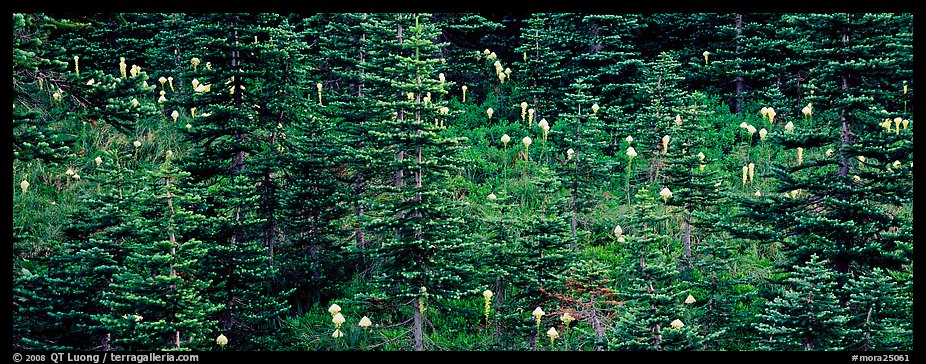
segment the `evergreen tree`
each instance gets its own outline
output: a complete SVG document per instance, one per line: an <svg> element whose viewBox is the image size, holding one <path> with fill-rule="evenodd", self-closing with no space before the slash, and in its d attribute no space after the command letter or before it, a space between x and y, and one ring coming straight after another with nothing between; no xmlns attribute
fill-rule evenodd
<svg viewBox="0 0 926 364"><path fill-rule="evenodd" d="M670 237L664 233L669 217L664 211L667 207L653 202L654 197L645 186L637 192L631 215L628 219L625 236L631 255L622 269L626 270L625 279L629 282L620 292L626 303L624 310L617 319L614 341L609 342L609 349L630 350L692 350L701 348L703 339L698 336L698 325L694 322L684 322L683 305L687 292L678 280L679 275L668 253Z"/></svg>
<svg viewBox="0 0 926 364"><path fill-rule="evenodd" d="M102 298L116 275L124 271L127 252L123 245L132 232L127 227L132 218L132 204L130 198L135 190L135 171L128 168L128 153L111 150L105 153L97 175L87 175L83 178L97 186L97 193L91 193L81 196L77 209L69 219L72 223L64 230L67 240L61 253L52 257L49 262L48 271L43 274L24 276L14 290L16 296L20 297L20 313L30 319L14 330L23 334L23 345L27 348L37 350L111 350L112 328L94 319L96 315L108 313L110 309L102 303Z"/></svg>
<svg viewBox="0 0 926 364"><path fill-rule="evenodd" d="M552 15L543 13L533 13L530 18L525 20L526 25L522 30L520 36L520 43L516 50L521 57L515 61L515 65L523 75L519 76L523 90L519 93L528 96L528 107L535 110L535 122L547 116L555 114L561 104L554 101L561 99L562 94L557 92L563 88L564 79L562 74L565 55L555 48L555 42L552 27Z"/></svg>
<svg viewBox="0 0 926 364"><path fill-rule="evenodd" d="M622 134L632 137L636 153L648 153L651 157L645 177L647 182L656 180L663 164L663 150L661 140L675 124L675 115L686 114L685 101L687 92L680 88L679 84L683 79L678 72L679 64L674 53L660 53L654 61L647 63L643 83L640 87L641 99L646 100L646 105L633 116L635 122L624 125L619 129ZM634 170L630 170L630 175L634 180L638 179Z"/></svg>
<svg viewBox="0 0 926 364"><path fill-rule="evenodd" d="M912 325L909 306L909 288L905 287L887 272L876 267L868 274L850 280L847 289L852 292L849 302L850 324L855 329L846 348L850 350L883 351L912 350Z"/></svg>
<svg viewBox="0 0 926 364"><path fill-rule="evenodd" d="M65 50L47 41L49 27L53 27L59 22L42 14L24 14L14 13L13 18L13 91L14 98L13 115L13 155L16 161L26 162L36 159L47 161L63 161L73 142L69 137L52 126L47 117L41 113L48 106L38 107L47 103L32 95L47 95L48 89L55 90L65 81L67 72L67 63L54 59Z"/></svg>
<svg viewBox="0 0 926 364"><path fill-rule="evenodd" d="M846 349L847 324L849 317L845 307L840 304L835 292L837 286L834 271L826 267L824 262L814 254L805 264L796 265L786 280L786 288L780 295L769 302L765 313L759 316L764 320L755 326L762 335L760 350L798 351L829 350L842 350Z"/></svg>
<svg viewBox="0 0 926 364"><path fill-rule="evenodd" d="M220 322L220 330L230 337L250 337L239 348L266 348L275 332L280 329L277 318L287 309L281 298L287 294L273 287L278 275L278 266L274 264L280 188L276 178L281 170L279 152L281 115L285 115L287 105L277 104L274 99L284 92L298 92L288 87L292 82L287 73L294 68L288 62L284 47L299 47L290 42L291 38L271 40L268 29L281 25L281 17L274 14L209 14L188 19L181 56L190 62L174 81L174 86L185 91L173 101L190 127L186 130L191 149L177 162L183 170L190 173L195 188L189 191L204 198L192 211L206 216L206 222L190 237L211 244L210 253L202 260L203 278L214 282L206 295L212 303L224 306L213 318ZM207 61L210 67L202 67Z"/></svg>
<svg viewBox="0 0 926 364"><path fill-rule="evenodd" d="M208 248L198 241L186 237L186 232L203 221L202 217L189 212L186 208L198 198L185 194L178 187L188 175L172 164L169 157L157 172L150 172L143 182L146 186L134 194L131 199L137 217L125 223L132 234L123 244L127 255L125 259L126 270L113 276L108 288L102 296L102 303L110 309L106 312L94 315L94 319L111 329L113 338L111 344L116 350L203 350L213 346L215 323L208 318L218 307L204 299L204 293L210 282L199 278L199 259L207 254Z"/></svg>
<svg viewBox="0 0 926 364"><path fill-rule="evenodd" d="M521 258L516 267L521 270L520 274L511 278L511 287L518 287L512 296L515 306L523 310L520 317L524 321L519 328L527 333L533 349L540 347L543 339L543 332L537 332L535 319L525 315L539 306L545 312L552 312L555 302L555 294L564 293L565 283L571 276L569 271L570 263L578 259L576 244L571 233L571 215L568 211L569 199L561 195L560 190L562 186L552 170L541 166L528 182L533 185L540 204L537 211L527 217L519 247L514 250L520 252ZM555 322L559 319L549 313L547 320Z"/></svg>
<svg viewBox="0 0 926 364"><path fill-rule="evenodd" d="M466 258L471 245L459 234L466 222L460 212L461 202L455 200L442 182L455 174L454 170L460 161L458 156L459 140L443 136L441 127L435 122L444 103L433 99L442 89L435 70L437 46L434 42L438 34L427 14L389 14L377 16L386 20L379 24L394 30L403 51L390 55L394 63L382 69L381 77L391 80L392 96L378 101L395 111L395 118L379 121L371 132L375 137L374 148L392 153L393 157L379 159L381 170L392 177L388 184L378 184L371 186L381 197L369 206L375 218L367 225L370 231L377 233L378 241L369 252L379 263L379 269L372 278L374 291L363 295L387 302L396 307L411 308L411 343L414 350L424 350L424 301L430 297L448 299L457 297L471 286L468 276L472 270L472 263Z"/></svg>
<svg viewBox="0 0 926 364"><path fill-rule="evenodd" d="M579 221L585 221L586 217L599 202L600 191L607 182L613 163L604 155L603 150L608 142L606 138L608 134L604 130L604 126L597 114L598 108L597 100L588 94L589 85L580 80L572 85L574 92L566 94L569 110L561 114L554 128L556 145L568 148L565 154L556 149L556 155L564 157L564 168L560 172L565 185L570 192L572 202L567 207L572 211L571 223L572 239L577 240L579 235L585 237L589 236L588 227L580 228ZM547 134L544 130L543 148L547 149L546 142Z"/></svg>

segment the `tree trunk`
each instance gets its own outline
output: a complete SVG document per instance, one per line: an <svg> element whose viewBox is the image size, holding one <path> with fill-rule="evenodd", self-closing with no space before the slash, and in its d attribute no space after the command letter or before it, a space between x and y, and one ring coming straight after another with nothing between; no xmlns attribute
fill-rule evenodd
<svg viewBox="0 0 926 364"><path fill-rule="evenodd" d="M735 96L734 113L738 114L742 112L743 95L745 92L745 81L739 74L734 78L735 88ZM742 39L742 31L743 23L742 14L735 14L735 28L736 32L735 41L735 52L738 63L741 62L741 51L742 47L741 43Z"/></svg>
<svg viewBox="0 0 926 364"><path fill-rule="evenodd" d="M683 242L683 247L686 259L687 259L690 266L691 254L691 234L692 230L691 225L691 215L686 215L684 221L685 227L683 239L682 244Z"/></svg>

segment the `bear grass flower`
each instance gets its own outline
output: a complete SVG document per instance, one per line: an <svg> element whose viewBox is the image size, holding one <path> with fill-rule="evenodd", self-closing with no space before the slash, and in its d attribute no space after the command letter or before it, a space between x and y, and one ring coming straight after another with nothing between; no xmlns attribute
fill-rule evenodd
<svg viewBox="0 0 926 364"><path fill-rule="evenodd" d="M333 316L337 314L340 313L341 309L341 307L340 306L336 304L333 304L329 307L328 312Z"/></svg>
<svg viewBox="0 0 926 364"><path fill-rule="evenodd" d="M531 315L535 317L538 323L538 325L543 315L545 315L545 313L542 309L542 308L538 306L532 311Z"/></svg>
<svg viewBox="0 0 926 364"><path fill-rule="evenodd" d="M769 108L768 111L768 118L770 122L774 122L775 117L777 114L773 108Z"/></svg>
<svg viewBox="0 0 926 364"><path fill-rule="evenodd" d="M439 73L438 77L439 81L439 82L444 83L445 81L445 77L444 73Z"/></svg>
<svg viewBox="0 0 926 364"><path fill-rule="evenodd" d="M744 185L747 183L748 179L748 166L743 166L742 169L742 184Z"/></svg>
<svg viewBox="0 0 926 364"><path fill-rule="evenodd" d="M755 164L753 163L749 163L748 166L748 170L749 180L751 183L754 179Z"/></svg>
<svg viewBox="0 0 926 364"><path fill-rule="evenodd" d="M97 156L94 160L97 166L99 166L101 165L103 161L101 157L99 156Z"/></svg>
<svg viewBox="0 0 926 364"><path fill-rule="evenodd" d="M522 121L525 121L526 119L527 108L528 106L527 102L523 102L520 104L521 112L521 117Z"/></svg>
<svg viewBox="0 0 926 364"><path fill-rule="evenodd" d="M194 71L196 71L197 67L201 62L199 58L195 57L194 56L191 60L191 64L193 65L194 69Z"/></svg>
<svg viewBox="0 0 926 364"><path fill-rule="evenodd" d="M679 329L685 325L678 319L676 319L670 323L670 325L672 328Z"/></svg>
<svg viewBox="0 0 926 364"><path fill-rule="evenodd" d="M542 130L543 132L543 140L546 140L550 127L546 119L541 119L538 125Z"/></svg>
<svg viewBox="0 0 926 364"><path fill-rule="evenodd" d="M131 105L134 107L138 107L139 103L139 101L135 98L134 97L131 101Z"/></svg>
<svg viewBox="0 0 926 364"><path fill-rule="evenodd" d="M551 346L552 346L555 339L559 337L559 334L555 328L556 327L551 327L547 332L548 337L550 337L551 341Z"/></svg>
<svg viewBox="0 0 926 364"><path fill-rule="evenodd" d="M747 131L750 136L754 135L757 131L757 129L753 126L751 125L747 125Z"/></svg>
<svg viewBox="0 0 926 364"><path fill-rule="evenodd" d="M739 127L745 129L749 126L748 125L745 121L739 124Z"/></svg>
<svg viewBox="0 0 926 364"><path fill-rule="evenodd" d="M634 140L632 136L627 136L625 139L625 140L628 144L632 144L632 143Z"/></svg>
<svg viewBox="0 0 926 364"><path fill-rule="evenodd" d="M228 344L228 339L224 334L220 334L216 339L216 343L222 347L223 347Z"/></svg>
<svg viewBox="0 0 926 364"><path fill-rule="evenodd" d="M161 85L161 86L163 90L165 84L167 81L168 80L164 77L162 76L158 78L158 80Z"/></svg>
<svg viewBox="0 0 926 364"><path fill-rule="evenodd" d="M542 318L545 313L542 309L542 308L538 306L532 311L531 315L535 317L536 321L537 334L538 333L539 335L541 320Z"/></svg>
<svg viewBox="0 0 926 364"><path fill-rule="evenodd" d="M488 108L486 111L486 113L489 119L491 120L493 113L494 115L494 110L492 108Z"/></svg>
<svg viewBox="0 0 926 364"><path fill-rule="evenodd" d="M75 73L78 74L79 74L79 58L78 56L74 56L73 58L75 63Z"/></svg>
<svg viewBox="0 0 926 364"><path fill-rule="evenodd" d="M361 327L368 328L372 326L372 322L371 321L367 316L363 316L359 322L358 325Z"/></svg>
<svg viewBox="0 0 926 364"><path fill-rule="evenodd" d="M488 200L493 201L497 199L497 197L494 193L490 193L487 197Z"/></svg>
<svg viewBox="0 0 926 364"><path fill-rule="evenodd" d="M466 85L462 85L461 89L462 91L462 103L465 103L466 101L466 93L468 88Z"/></svg>
<svg viewBox="0 0 926 364"><path fill-rule="evenodd" d="M597 112L600 108L598 104L594 104L591 106L593 113L597 113Z"/></svg>
<svg viewBox="0 0 926 364"><path fill-rule="evenodd" d="M677 126L681 126L682 124L682 120L679 114L677 114L674 121Z"/></svg>
<svg viewBox="0 0 926 364"><path fill-rule="evenodd" d="M25 179L21 181L20 186L23 193L26 193L30 185L30 183L26 180Z"/></svg>
<svg viewBox="0 0 926 364"><path fill-rule="evenodd" d="M687 304L691 304L696 302L695 298L691 295L689 294L685 300L684 302Z"/></svg>
<svg viewBox="0 0 926 364"><path fill-rule="evenodd" d="M785 128L786 132L793 132L794 128L794 124L790 121L785 125Z"/></svg>
<svg viewBox="0 0 926 364"><path fill-rule="evenodd" d="M664 203L666 203L668 198L672 197L672 192L666 187L665 187L660 191L659 195L664 199Z"/></svg>
<svg viewBox="0 0 926 364"><path fill-rule="evenodd" d="M902 125L904 130L906 130L909 124L909 120L905 119L901 122Z"/></svg>
<svg viewBox="0 0 926 364"><path fill-rule="evenodd" d="M613 230L615 237L619 237L623 235L623 231L620 225L617 225Z"/></svg>
<svg viewBox="0 0 926 364"><path fill-rule="evenodd" d="M634 149L633 147L628 147L627 151L626 153L631 161L635 156L636 158L637 154Z"/></svg>
<svg viewBox="0 0 926 364"><path fill-rule="evenodd" d="M665 135L662 139L663 153L666 154L667 154L668 150L668 145L671 139L669 135Z"/></svg>
<svg viewBox="0 0 926 364"><path fill-rule="evenodd" d="M492 291L491 291L487 289L482 294L484 298L484 313L486 320L487 324L489 319L491 308L491 299L493 295Z"/></svg>
<svg viewBox="0 0 926 364"><path fill-rule="evenodd" d="M767 118L769 110L769 108L767 107L762 107L760 110L760 112L763 117L763 118Z"/></svg>
<svg viewBox="0 0 926 364"><path fill-rule="evenodd" d="M708 65L708 58L711 53L707 51L705 51L701 54L704 56L705 61L705 65Z"/></svg>
<svg viewBox="0 0 926 364"><path fill-rule="evenodd" d="M188 123L185 126L185 128L189 131L192 127L192 125Z"/></svg>
<svg viewBox="0 0 926 364"><path fill-rule="evenodd" d="M124 57L120 57L120 61L119 65L120 69L120 73L122 77L127 77L127 71L126 73L127 65L125 62L125 58Z"/></svg>
<svg viewBox="0 0 926 364"><path fill-rule="evenodd" d="M332 319L332 322L339 327L340 327L340 325L344 323L346 320L343 315L339 312L335 314Z"/></svg>
<svg viewBox="0 0 926 364"><path fill-rule="evenodd" d="M142 143L138 140L137 140L133 142L133 144L136 148L140 147Z"/></svg>
<svg viewBox="0 0 926 364"><path fill-rule="evenodd" d="M173 117L174 122L176 122L179 116L179 112L176 110L174 110L171 114L172 119Z"/></svg>
<svg viewBox="0 0 926 364"><path fill-rule="evenodd" d="M511 139L509 135L505 134L503 134L501 138L501 142L507 147L508 141L509 143Z"/></svg>
<svg viewBox="0 0 926 364"><path fill-rule="evenodd" d="M804 150L805 149L801 147L797 147L797 163L800 164L802 163L802 158Z"/></svg>
<svg viewBox="0 0 926 364"><path fill-rule="evenodd" d="M567 160L570 160L574 158L575 153L574 149L570 148L569 148L566 153L567 155Z"/></svg>
<svg viewBox="0 0 926 364"><path fill-rule="evenodd" d="M533 108L531 108L527 110L528 112L528 126L533 123L535 111Z"/></svg>
<svg viewBox="0 0 926 364"><path fill-rule="evenodd" d="M705 164L704 166L703 162L706 156L702 153L704 152L699 152L698 156L700 164L699 165L699 169L702 173L703 172Z"/></svg>
<svg viewBox="0 0 926 364"><path fill-rule="evenodd" d="M560 320L568 327L568 326L571 322L575 320L575 318L568 312L564 312L562 316L561 314Z"/></svg>
<svg viewBox="0 0 926 364"><path fill-rule="evenodd" d="M764 139L767 135L768 133L767 129L763 128L759 130L759 133L760 139Z"/></svg>
<svg viewBox="0 0 926 364"><path fill-rule="evenodd" d="M175 91L172 81L173 81L173 77L171 76L170 76L166 79L168 80L168 84L173 92L174 91Z"/></svg>

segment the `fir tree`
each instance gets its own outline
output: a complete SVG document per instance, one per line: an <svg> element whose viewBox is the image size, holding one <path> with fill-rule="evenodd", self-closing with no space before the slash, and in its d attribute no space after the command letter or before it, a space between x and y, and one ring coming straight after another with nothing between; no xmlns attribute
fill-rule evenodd
<svg viewBox="0 0 926 364"><path fill-rule="evenodd" d="M780 295L769 302L765 313L760 316L764 321L755 326L762 335L760 350L799 351L828 350L845 350L846 344L847 324L849 317L844 306L840 304L834 291L837 286L834 271L828 268L815 254L804 264L796 265L786 280L786 288Z"/></svg>
<svg viewBox="0 0 926 364"><path fill-rule="evenodd" d="M653 196L647 188L641 188L637 193L632 215L628 220L626 237L631 253L631 259L627 259L625 278L629 283L620 292L626 303L624 310L617 319L616 330L614 340L609 343L609 348L623 350L684 350L701 349L701 339L698 335L698 325L694 322L681 321L684 317L682 305L687 292L678 281L678 271L672 267L673 263L667 252L670 238L664 233L669 216L663 211L668 206L660 206L652 201L659 198Z"/></svg>
<svg viewBox="0 0 926 364"><path fill-rule="evenodd" d="M466 258L470 245L458 233L464 225L460 202L454 200L442 182L454 174L458 159L459 140L443 136L441 127L435 122L444 103L433 99L442 89L435 71L437 45L433 42L438 35L427 14L377 15L383 18L382 26L388 26L395 31L397 43L402 45L402 52L390 55L394 63L382 69L381 77L391 79L392 96L379 101L395 111L395 118L379 121L371 132L375 137L374 148L390 152L394 156L379 159L381 171L391 176L387 183L371 186L379 195L379 201L370 205L374 219L369 222L368 229L377 234L378 241L369 252L379 263L379 271L371 278L375 291L363 295L388 302L395 307L411 308L411 343L414 350L424 350L425 301L430 297L447 299L457 297L471 286L468 278L473 266Z"/></svg>
<svg viewBox="0 0 926 364"><path fill-rule="evenodd" d="M125 223L132 234L124 244L127 255L125 259L126 270L114 276L106 292L102 296L102 303L111 310L94 316L97 321L111 329L113 338L111 344L116 350L202 350L212 347L213 333L217 326L208 317L219 307L205 300L204 293L210 282L199 278L199 259L207 254L208 248L198 241L186 237L186 232L203 222L203 218L186 210L198 197L184 194L178 187L188 175L171 164L170 155L158 171L150 173L144 180L145 187L134 194L131 199L137 218Z"/></svg>

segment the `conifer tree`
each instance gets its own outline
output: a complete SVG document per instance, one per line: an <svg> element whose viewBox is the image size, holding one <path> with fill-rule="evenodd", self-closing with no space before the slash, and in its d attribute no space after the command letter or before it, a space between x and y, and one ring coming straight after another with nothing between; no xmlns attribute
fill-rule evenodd
<svg viewBox="0 0 926 364"><path fill-rule="evenodd" d="M785 290L779 296L768 302L766 312L759 316L764 320L755 326L762 335L759 350L802 351L825 350L842 350L846 349L847 323L849 317L844 306L840 304L834 291L837 286L835 272L826 266L815 254L806 263L794 266L788 276Z"/></svg>
<svg viewBox="0 0 926 364"><path fill-rule="evenodd" d="M102 303L110 309L97 315L93 318L112 330L112 347L118 350L203 350L212 347L213 333L216 329L215 322L208 318L218 307L205 299L204 293L210 282L199 277L199 259L205 256L208 250L200 241L188 238L186 233L202 222L203 218L186 210L198 197L186 194L179 188L188 175L172 164L169 156L156 172L151 172L142 180L144 187L130 197L136 219L126 222L126 228L132 232L123 245L127 255L125 259L126 270L113 276L108 288L102 296Z"/></svg>
<svg viewBox="0 0 926 364"><path fill-rule="evenodd" d="M566 94L567 111L561 114L556 125L550 128L556 132L553 138L560 147L553 150L558 160L563 160L563 168L560 169L561 177L571 196L570 210L572 215L571 227L573 239L577 239L579 235L587 236L587 227L581 229L579 222L586 220L585 216L599 203L600 190L608 181L608 177L614 163L605 156L603 151L608 143L606 128L597 116L598 108L597 99L588 94L590 86L581 81L572 84L573 92ZM543 149L553 149L546 146L548 137L543 135ZM562 148L568 148L567 153L562 153Z"/></svg>
<svg viewBox="0 0 926 364"><path fill-rule="evenodd" d="M77 210L69 219L70 223L64 232L67 239L61 253L52 257L49 262L48 271L43 274L24 277L21 286L17 284L14 292L21 297L19 312L30 320L14 331L23 330L23 346L36 350L111 350L112 328L96 320L95 315L109 313L110 309L101 302L115 276L125 270L125 262L128 252L122 247L131 233L127 226L132 217L133 208L130 198L136 189L135 170L127 168L130 158L128 153L111 150L102 155L102 162L96 175L85 175L84 179L97 186L97 192L81 196Z"/></svg>
<svg viewBox="0 0 926 364"><path fill-rule="evenodd" d="M571 222L572 214L567 212L570 199L560 194L561 182L548 167L540 167L528 183L534 186L540 204L537 211L530 215L524 224L523 237L519 242L521 246L514 250L520 252L521 260L517 266L521 273L511 278L513 288L517 286L516 293L512 296L515 306L523 310L521 320L530 319L519 327L526 332L534 349L541 346L543 339L543 332L537 332L534 318L525 315L538 306L546 312L551 312L556 302L554 294L563 292L566 280L570 278L569 267L578 257L575 241L571 233ZM558 320L558 318L550 317L546 320Z"/></svg>
<svg viewBox="0 0 926 364"><path fill-rule="evenodd" d="M305 112L289 113L287 133L280 134L286 141L282 144L287 183L283 187L282 207L286 218L280 222L288 238L281 242L280 264L282 273L287 284L297 287L294 298L300 307L310 307L312 303L323 302L343 288L339 284L348 278L352 271L341 249L348 234L341 226L340 220L349 214L349 205L345 204L349 185L344 175L348 173L345 166L338 163L340 138L335 135L333 122L318 112L319 107L314 101L313 89L296 94L288 102L289 107L301 107ZM311 85L304 74L300 82Z"/></svg>
<svg viewBox="0 0 926 364"><path fill-rule="evenodd" d="M380 172L392 177L370 187L379 195L379 200L369 206L374 217L367 229L377 234L377 241L368 252L379 262L379 269L372 278L374 291L362 295L387 302L394 307L410 308L411 330L411 345L414 350L424 350L425 300L455 298L472 286L468 276L473 268L467 257L471 244L459 234L465 224L460 202L453 199L443 182L456 173L460 140L442 135L442 128L434 121L440 117L439 109L446 103L433 98L443 90L435 70L438 45L434 43L437 33L427 14L383 14L378 24L394 31L394 39L380 41L401 43L401 52L388 55L393 63L380 70L379 77L391 80L392 94L378 102L396 111L393 118L383 120L372 126L375 138L373 148L391 153L378 160Z"/></svg>
<svg viewBox="0 0 926 364"><path fill-rule="evenodd" d="M622 125L619 132L633 138L633 145L637 154L646 153L651 155L645 180L652 181L658 177L662 164L662 159L663 150L661 140L674 125L675 115L684 114L686 110L684 102L687 92L680 88L680 83L683 79L678 72L679 64L674 53L664 53L659 54L655 60L646 64L641 92L646 103L644 107L633 116L635 122Z"/></svg>
<svg viewBox="0 0 926 364"><path fill-rule="evenodd" d="M847 289L852 292L849 302L850 324L854 329L847 344L848 350L883 351L912 350L912 323L909 319L910 307L910 290L887 272L879 268L875 268L869 273L850 280Z"/></svg>
<svg viewBox="0 0 926 364"><path fill-rule="evenodd" d="M519 93L528 96L528 106L535 110L535 122L549 115L554 115L560 104L554 101L561 99L562 95L556 91L562 89L564 81L562 73L565 56L555 48L555 44L551 14L539 13L532 13L530 18L525 20L526 25L522 30L520 36L521 42L515 51L522 56L514 62L524 75L520 76L524 90Z"/></svg>
<svg viewBox="0 0 926 364"><path fill-rule="evenodd" d="M212 303L224 306L213 318L219 321L220 330L230 337L249 336L238 348L268 348L266 344L280 328L276 319L287 309L281 298L287 294L274 286L279 267L274 262L279 213L279 182L275 178L281 170L279 152L281 117L286 115L285 105L275 103L275 98L284 93L297 91L289 88L288 72L294 68L285 59L284 47L299 47L288 38L271 40L268 30L281 25L281 17L274 14L209 14L187 19L180 55L191 62L174 79L174 86L182 91L171 104L191 127L185 128L191 148L178 162L182 169L191 174L192 193L204 197L193 211L206 217L205 223L190 236L211 245L210 253L202 260L203 278L214 282L206 294Z"/></svg>
<svg viewBox="0 0 926 364"><path fill-rule="evenodd" d="M698 325L694 322L684 322L683 305L687 292L678 281L679 276L668 253L670 237L664 233L669 216L664 213L667 205L653 201L660 199L654 195L645 187L638 190L632 214L628 219L625 235L631 255L622 269L626 269L625 278L629 283L621 290L621 295L626 303L623 311L618 318L613 341L609 342L609 349L628 350L691 350L702 348L701 339L698 335Z"/></svg>

